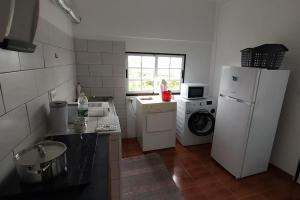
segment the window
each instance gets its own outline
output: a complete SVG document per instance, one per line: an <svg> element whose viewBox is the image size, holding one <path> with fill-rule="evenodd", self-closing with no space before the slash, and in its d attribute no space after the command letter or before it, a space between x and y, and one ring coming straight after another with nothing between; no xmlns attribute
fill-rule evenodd
<svg viewBox="0 0 300 200"><path fill-rule="evenodd" d="M183 82L185 55L163 54L136 53L135 53L127 53L128 58L127 81L128 79L127 92L129 94L136 94L147 93L151 94L155 93L159 93L160 89L160 84L163 79L167 81L168 87L173 93L179 93L181 84Z"/></svg>

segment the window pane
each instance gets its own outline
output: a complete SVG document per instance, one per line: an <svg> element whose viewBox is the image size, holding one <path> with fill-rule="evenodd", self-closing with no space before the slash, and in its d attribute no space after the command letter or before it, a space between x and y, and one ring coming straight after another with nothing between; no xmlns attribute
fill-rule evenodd
<svg viewBox="0 0 300 200"><path fill-rule="evenodd" d="M142 59L142 67L145 68L155 68L155 57L153 56L143 56Z"/></svg>
<svg viewBox="0 0 300 200"><path fill-rule="evenodd" d="M141 67L141 56L128 56L128 66L129 68L134 67Z"/></svg>
<svg viewBox="0 0 300 200"><path fill-rule="evenodd" d="M169 79L169 69L158 69L157 72L158 77L163 77Z"/></svg>
<svg viewBox="0 0 300 200"><path fill-rule="evenodd" d="M180 89L180 82L182 81L178 80L169 80L168 83L168 88L173 91L179 91Z"/></svg>
<svg viewBox="0 0 300 200"><path fill-rule="evenodd" d="M181 69L171 69L170 72L170 79L180 80L181 78Z"/></svg>
<svg viewBox="0 0 300 200"><path fill-rule="evenodd" d="M142 91L151 91L152 93L153 89L153 81L149 80L147 81L143 81L142 84Z"/></svg>
<svg viewBox="0 0 300 200"><path fill-rule="evenodd" d="M141 91L141 81L128 81L128 91L136 92Z"/></svg>
<svg viewBox="0 0 300 200"><path fill-rule="evenodd" d="M169 68L170 66L170 57L158 57L158 68Z"/></svg>
<svg viewBox="0 0 300 200"><path fill-rule="evenodd" d="M180 68L181 70L182 66L183 58L179 57L171 57L171 62L170 67L173 68Z"/></svg>
<svg viewBox="0 0 300 200"><path fill-rule="evenodd" d="M142 69L142 79L145 80L152 80L153 82L154 76L154 69Z"/></svg>
<svg viewBox="0 0 300 200"><path fill-rule="evenodd" d="M132 69L128 69L128 79L132 79L130 80L134 79L136 80L137 79L141 79L141 69L131 68Z"/></svg>

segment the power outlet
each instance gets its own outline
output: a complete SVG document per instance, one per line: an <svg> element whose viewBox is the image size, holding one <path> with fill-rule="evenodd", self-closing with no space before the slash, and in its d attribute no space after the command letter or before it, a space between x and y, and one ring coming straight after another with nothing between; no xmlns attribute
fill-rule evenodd
<svg viewBox="0 0 300 200"><path fill-rule="evenodd" d="M52 102L56 100L56 94L57 96L56 91L56 89L54 89L49 92L49 96L50 102Z"/></svg>

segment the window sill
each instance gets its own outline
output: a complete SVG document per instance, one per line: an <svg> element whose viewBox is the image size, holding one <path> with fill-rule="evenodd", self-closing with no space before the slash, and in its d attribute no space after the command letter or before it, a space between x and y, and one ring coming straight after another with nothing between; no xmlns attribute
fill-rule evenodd
<svg viewBox="0 0 300 200"><path fill-rule="evenodd" d="M159 95L159 93L127 93L126 96L150 96ZM180 93L176 92L178 93L172 93L172 95L180 95Z"/></svg>

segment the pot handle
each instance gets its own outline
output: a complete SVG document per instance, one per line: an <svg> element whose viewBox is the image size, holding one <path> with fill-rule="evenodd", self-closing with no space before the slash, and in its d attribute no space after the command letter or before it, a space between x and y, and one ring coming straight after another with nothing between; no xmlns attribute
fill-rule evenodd
<svg viewBox="0 0 300 200"><path fill-rule="evenodd" d="M44 158L46 155L46 151L43 145L39 144L38 143L37 148L39 153L42 158Z"/></svg>
<svg viewBox="0 0 300 200"><path fill-rule="evenodd" d="M44 167L38 170L33 170L28 168L27 171L27 173L34 174L41 174L41 173L46 171L51 165L52 163L51 162Z"/></svg>

